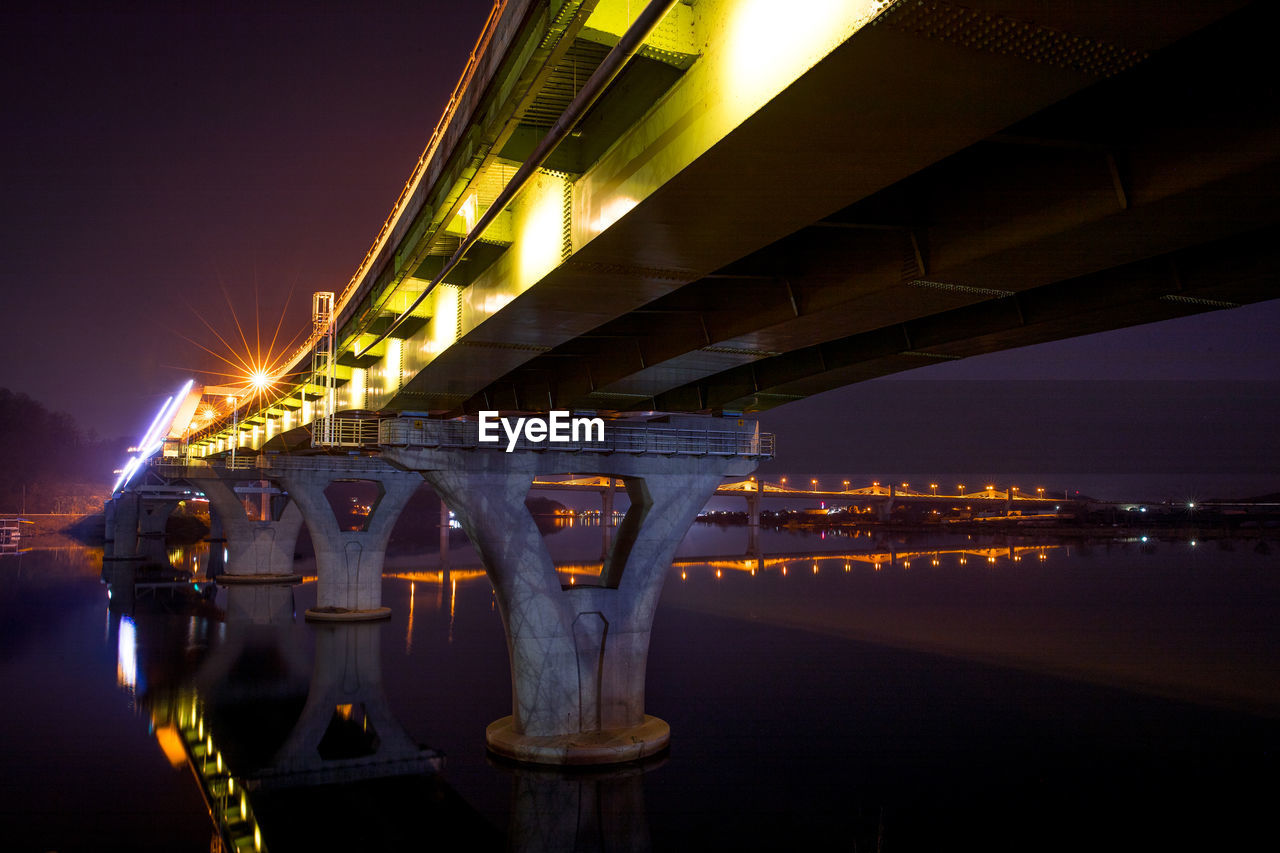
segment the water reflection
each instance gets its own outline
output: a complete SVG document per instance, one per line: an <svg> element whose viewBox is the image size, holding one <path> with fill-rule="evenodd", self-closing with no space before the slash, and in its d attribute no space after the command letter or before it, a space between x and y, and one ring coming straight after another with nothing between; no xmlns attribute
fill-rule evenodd
<svg viewBox="0 0 1280 853"><path fill-rule="evenodd" d="M234 584L221 591L222 607L213 606L215 584L205 579L159 581L130 561L106 563L105 574L118 647L117 682L134 698L137 708L149 717L158 745L173 765L184 763L192 769L226 849L290 849L288 837L272 838L271 820L263 821L259 812L273 810L267 792L324 785L331 786L436 771L444 764L441 753L413 742L392 712L383 691L379 625L365 623L297 624L293 587L279 584ZM307 640L315 646L311 665L307 667Z"/></svg>
<svg viewBox="0 0 1280 853"><path fill-rule="evenodd" d="M520 853L545 853L549 851L595 851L615 853L647 853L652 847L644 800L644 775L666 763L666 757L656 756L636 763L610 768L561 769L523 765L491 757L493 765L512 777L512 801L508 850Z"/></svg>
<svg viewBox="0 0 1280 853"><path fill-rule="evenodd" d="M448 569L428 556L407 556L384 581L393 618L381 625L307 625L296 616L314 600L314 584L216 587L186 552L169 578L74 547L0 560L7 685L35 707L51 689L57 698L40 742L11 715L4 771L48 811L74 771L111 796L128 779L125 803L157 788L189 788L224 849L442 849L581 850L934 848L957 838L1048 840L1044 826L1085 847L1107 818L1107 838L1141 847L1172 841L1228 840L1260 828L1273 787L1280 695L1280 584L1271 541L1199 544L1148 539L1094 541L764 533L754 555L739 530L695 532L667 579L649 663L649 703L673 724L672 752L655 766L586 774L489 763L483 755L483 726L509 698L503 634L486 577L459 547ZM562 578L595 571L598 528L563 530ZM155 849L208 848L208 837L178 824L127 818L128 833L149 832ZM65 608L93 580L88 619L55 621L41 595ZM74 849L48 826L13 843L20 849ZM106 817L68 804L60 821L101 827ZM32 647L66 655L59 668L37 658L26 671L15 668ZM149 742L126 751L134 730L151 732ZM65 734L97 724L95 739ZM111 715L131 707L137 716L120 722ZM96 671L110 694L93 694Z"/></svg>

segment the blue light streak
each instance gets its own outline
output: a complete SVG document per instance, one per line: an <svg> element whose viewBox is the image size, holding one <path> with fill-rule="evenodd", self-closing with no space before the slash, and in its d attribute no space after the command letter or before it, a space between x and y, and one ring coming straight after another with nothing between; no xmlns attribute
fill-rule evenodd
<svg viewBox="0 0 1280 853"><path fill-rule="evenodd" d="M188 380L177 395L170 396L156 414L142 438L136 445L136 454L126 463L112 489L113 494L127 484L142 462L161 449L165 436L172 430L172 422L181 404L186 398L194 384L194 380Z"/></svg>

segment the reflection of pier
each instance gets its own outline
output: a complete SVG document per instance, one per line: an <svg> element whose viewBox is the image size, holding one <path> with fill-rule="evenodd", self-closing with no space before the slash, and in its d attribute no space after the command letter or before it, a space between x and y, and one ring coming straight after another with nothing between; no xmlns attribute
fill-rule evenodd
<svg viewBox="0 0 1280 853"><path fill-rule="evenodd" d="M444 765L442 753L415 743L392 713L382 688L380 625L356 622L315 624L316 660L306 704L290 735L266 766L253 772L251 784L256 788L305 786L336 783L436 771Z"/></svg>
<svg viewBox="0 0 1280 853"><path fill-rule="evenodd" d="M512 776L512 803L509 830L509 850L536 853L543 851L628 851L642 853L650 849L650 835L645 813L643 775L666 761L662 758L651 758L641 762L601 769L580 769L568 771L507 763L501 764Z"/></svg>
<svg viewBox="0 0 1280 853"><path fill-rule="evenodd" d="M261 805L264 792L421 775L440 769L444 759L440 752L415 744L392 713L382 689L379 625L371 623L296 624L292 589L286 584L235 584L225 589L226 611L214 609L208 583L137 583L138 563L118 560L104 565L118 653L117 680L145 708L158 744L175 767L187 766L193 771L222 844L221 850L266 850ZM314 633L317 651L308 677L303 633ZM180 623L165 617L174 613L191 613L176 632ZM155 601L140 598L144 590L155 593Z"/></svg>

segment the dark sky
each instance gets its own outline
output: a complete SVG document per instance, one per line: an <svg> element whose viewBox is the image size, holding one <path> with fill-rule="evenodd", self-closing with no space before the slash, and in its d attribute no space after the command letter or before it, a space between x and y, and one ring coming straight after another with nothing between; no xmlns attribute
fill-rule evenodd
<svg viewBox="0 0 1280 853"><path fill-rule="evenodd" d="M142 430L154 407L192 370L218 364L181 335L212 343L196 312L226 336L235 333L223 288L243 321L261 317L269 338L290 290L289 335L310 324L310 292L342 289L375 236L430 135L488 13L488 2L276 3L67 3L54 0L8 11L0 36L3 77L3 304L0 385L24 392L108 435Z"/></svg>
<svg viewBox="0 0 1280 853"><path fill-rule="evenodd" d="M215 369L217 363L183 335L214 346L197 313L229 338L235 332L224 291L252 337L256 315L268 340L291 292L285 337L309 325L310 292L342 289L374 237L429 136L489 10L486 0L394 3L34 3L9 11L0 38L3 73L3 243L0 385L27 393L107 436L141 431L155 406L196 368ZM1280 300L1265 304L939 366L900 376L904 379L1262 380L1280 378ZM854 386L804 402L793 416L774 417L797 439L831 416L857 410L878 391ZM1159 422L1162 413L1134 411L1132 417Z"/></svg>

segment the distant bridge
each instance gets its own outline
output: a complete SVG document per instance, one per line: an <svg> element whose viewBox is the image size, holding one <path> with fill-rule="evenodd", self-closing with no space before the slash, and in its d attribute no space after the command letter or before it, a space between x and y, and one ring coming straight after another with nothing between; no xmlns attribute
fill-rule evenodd
<svg viewBox="0 0 1280 853"><path fill-rule="evenodd" d="M713 497L741 497L746 501L748 524L754 528L760 524L763 500L770 499L815 500L824 504L868 506L876 510L882 520L888 520L895 506L906 504L947 505L959 502L969 505L975 502L988 507L999 505L1007 512L1012 512L1015 505L1028 509L1044 509L1061 506L1065 499L1046 495L1044 487L1025 492L1014 485L999 490L994 484L967 493L960 484L955 495L938 491L938 484L931 484L928 492L911 488L909 483L898 484L874 482L867 486L851 487L851 481L843 481L843 490L821 489L816 479L811 479L809 489L788 486L785 478L773 483L752 478L722 483L716 487ZM531 489L538 491L571 491L600 493L602 500L601 517L612 518L615 491L623 484L616 478L604 476L569 476L556 478L541 477L533 479Z"/></svg>
<svg viewBox="0 0 1280 853"><path fill-rule="evenodd" d="M1029 502L1036 504L1060 503L1066 499L1044 495L1044 488L1035 488L1028 494L1015 485L1001 490L992 484L970 492L959 488L956 493L939 492L936 484L927 491L912 488L905 483L898 487L891 483L874 482L870 485L850 488L849 481L843 481L846 487L841 490L823 489L812 483L809 489L787 486L786 477L775 483L753 478L719 484L715 496L745 496L757 494L764 498L808 498L839 502L856 502L870 498L925 499L948 501L976 500ZM570 475L562 478L536 478L531 485L535 491L581 491L596 492L619 487L616 478L597 476L577 477Z"/></svg>

